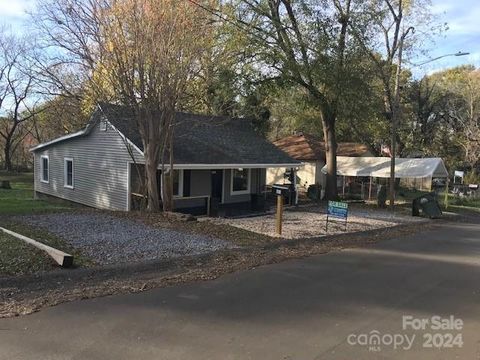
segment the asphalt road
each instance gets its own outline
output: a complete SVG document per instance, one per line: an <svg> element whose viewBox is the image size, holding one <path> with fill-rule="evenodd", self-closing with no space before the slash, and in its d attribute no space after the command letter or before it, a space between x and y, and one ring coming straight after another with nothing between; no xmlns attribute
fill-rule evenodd
<svg viewBox="0 0 480 360"><path fill-rule="evenodd" d="M480 221L476 224L442 224L433 230L410 237L384 241L368 249L351 249L259 268L222 277L218 280L154 290L138 294L114 296L70 303L50 308L29 316L0 320L0 359L210 359L259 359L263 360L332 359L463 359L480 360ZM454 320L444 324L454 328L449 330L431 329L438 323L431 316L445 318L453 316ZM407 330L402 329L404 316L406 320L419 319L407 324ZM423 318L424 329L413 330L411 326L420 324ZM375 342L372 335L380 335L380 343Z"/></svg>

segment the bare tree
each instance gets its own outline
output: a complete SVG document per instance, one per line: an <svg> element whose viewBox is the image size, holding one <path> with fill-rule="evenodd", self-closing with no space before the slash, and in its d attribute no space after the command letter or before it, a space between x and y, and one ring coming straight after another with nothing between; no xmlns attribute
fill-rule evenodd
<svg viewBox="0 0 480 360"><path fill-rule="evenodd" d="M83 91L92 77L99 60L100 24L100 0L38 0L35 11L31 13L33 26L37 30L36 43L36 50L32 57L32 65L41 86L39 91L49 95L78 98L82 99L89 94Z"/></svg>
<svg viewBox="0 0 480 360"><path fill-rule="evenodd" d="M166 162L170 162L169 170L173 168L173 137L175 112L179 102L186 90L186 84L195 75L198 59L205 46L203 39L208 31L209 22L201 8L188 1L164 0L62 0L58 1L42 0L38 17L43 18L44 30L48 44L59 49L59 67L64 63L82 72L94 100L115 101L130 106L133 110L143 143L145 162L148 209L154 212L160 208L160 199L157 184L157 168L161 164L162 169L163 191L162 195L164 211L172 208L173 170L167 178ZM54 32L51 28L55 22L59 25Z"/></svg>
<svg viewBox="0 0 480 360"><path fill-rule="evenodd" d="M34 85L34 79L27 63L25 62L27 49L24 41L9 35L2 29L0 35L0 115L2 119L0 126L0 136L3 140L4 164L4 168L9 171L13 170L12 157L23 139L27 136L28 132L21 128L39 112L35 105L38 99L33 89Z"/></svg>

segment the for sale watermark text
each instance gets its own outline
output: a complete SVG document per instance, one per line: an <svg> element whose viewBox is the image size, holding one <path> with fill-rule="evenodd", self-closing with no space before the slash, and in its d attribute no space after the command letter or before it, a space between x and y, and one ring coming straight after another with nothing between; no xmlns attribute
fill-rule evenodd
<svg viewBox="0 0 480 360"><path fill-rule="evenodd" d="M406 333L382 333L377 330L373 330L367 333L351 334L346 338L349 345L366 347L370 351L378 352L385 348L390 348L394 350L402 350L409 351L418 342L424 348L434 348L438 349L459 348L463 347L463 336L461 332L463 328L464 324L463 320L452 315L448 317L442 317L437 315L427 318L419 318L409 315L402 316L402 330Z"/></svg>

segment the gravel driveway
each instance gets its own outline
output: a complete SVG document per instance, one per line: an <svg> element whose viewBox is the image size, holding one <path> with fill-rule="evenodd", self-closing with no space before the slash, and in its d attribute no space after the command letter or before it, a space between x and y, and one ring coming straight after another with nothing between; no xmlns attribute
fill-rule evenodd
<svg viewBox="0 0 480 360"><path fill-rule="evenodd" d="M16 217L16 219L29 225L43 229L54 235L60 237L96 262L107 264L123 262L130 262L144 260L161 259L206 253L234 246L225 241L211 237L200 235L187 234L168 229L155 228L130 220L118 218L100 213L84 214L57 214L36 215Z"/></svg>
<svg viewBox="0 0 480 360"><path fill-rule="evenodd" d="M421 222L425 222L425 218L414 217L397 214L393 215L387 210L374 210L352 208L349 212L347 227L345 231L345 223L343 220L331 219L328 229L328 235L364 231L394 226L398 224ZM285 210L283 216L282 237L290 239L307 238L326 236L326 216L324 208L310 206L294 210ZM209 219L209 221L220 224L226 224L254 232L274 237L279 237L275 230L275 214L269 214L270 215L230 219Z"/></svg>

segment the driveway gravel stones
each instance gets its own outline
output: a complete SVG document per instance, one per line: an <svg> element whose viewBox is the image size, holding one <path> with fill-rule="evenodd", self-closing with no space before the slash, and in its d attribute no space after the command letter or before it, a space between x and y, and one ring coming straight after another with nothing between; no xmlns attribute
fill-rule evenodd
<svg viewBox="0 0 480 360"><path fill-rule="evenodd" d="M174 230L149 227L141 223L104 214L98 213L85 214L79 213L57 213L51 214L24 216L16 217L17 220L31 226L40 228L63 239L95 262L104 264L121 263L158 259L166 259L190 255L197 255L234 247L233 245L223 240L208 236L182 233Z"/></svg>
<svg viewBox="0 0 480 360"><path fill-rule="evenodd" d="M306 207L292 210L286 210L283 214L282 237L288 239L315 238L330 235L365 231L383 228L387 228L401 224L414 223L421 223L429 221L423 218L407 216L397 214L393 215L387 210L371 210L352 208L349 212L347 226L345 229L345 221L340 219L330 218L327 234L326 229L326 221L327 217L324 208L316 207ZM208 220L218 224L224 224L236 227L272 237L281 237L276 233L275 222L275 213L261 216L229 219L216 219Z"/></svg>

